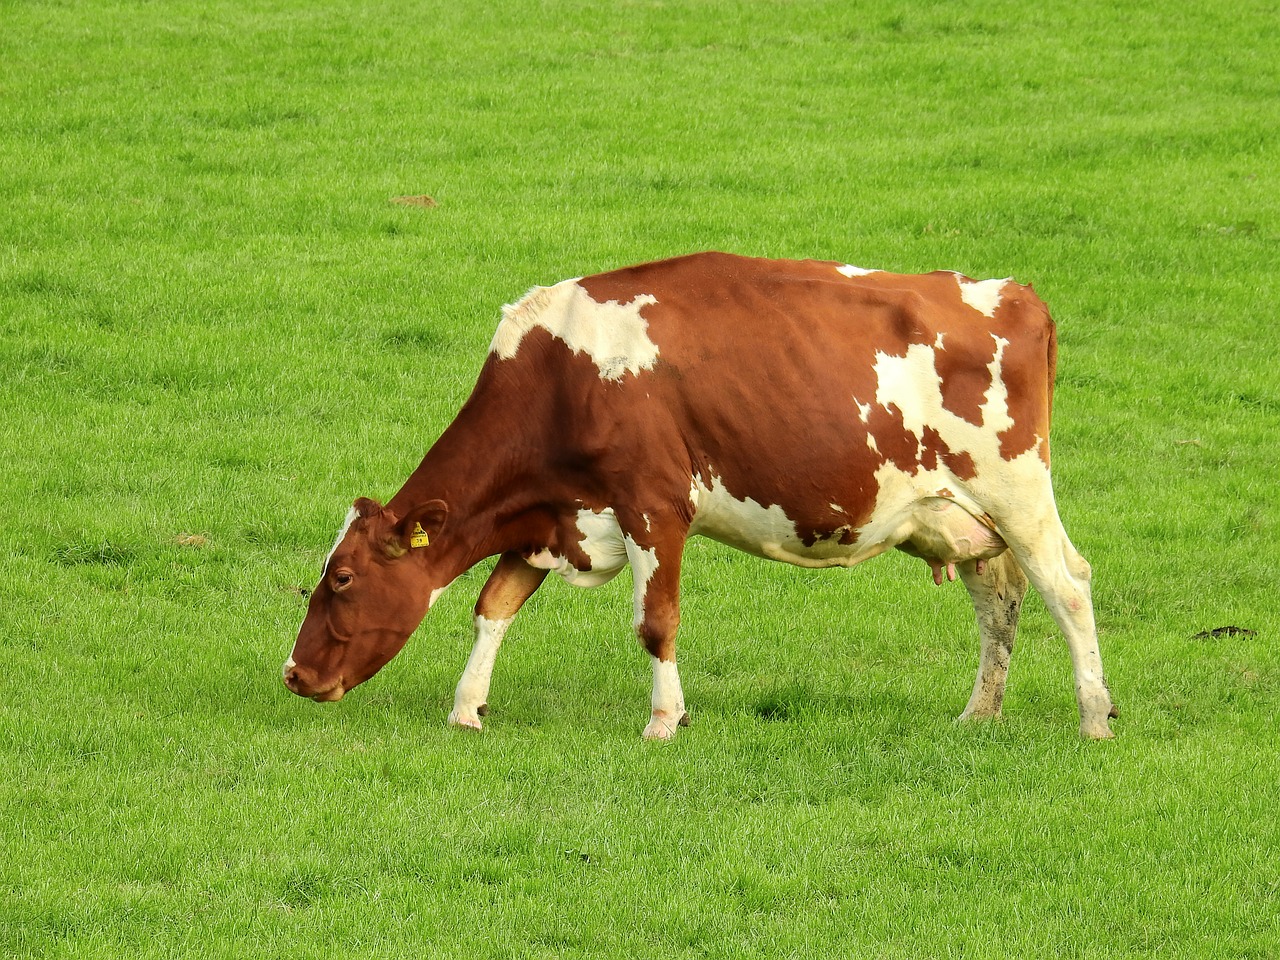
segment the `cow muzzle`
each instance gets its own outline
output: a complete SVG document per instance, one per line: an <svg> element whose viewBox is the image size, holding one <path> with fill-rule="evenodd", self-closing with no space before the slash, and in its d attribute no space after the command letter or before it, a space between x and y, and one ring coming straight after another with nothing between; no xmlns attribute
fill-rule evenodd
<svg viewBox="0 0 1280 960"><path fill-rule="evenodd" d="M291 692L318 702L335 702L342 699L345 692L342 677L330 683L320 683L313 670L297 665L291 658L285 662L282 671L282 679L284 684Z"/></svg>

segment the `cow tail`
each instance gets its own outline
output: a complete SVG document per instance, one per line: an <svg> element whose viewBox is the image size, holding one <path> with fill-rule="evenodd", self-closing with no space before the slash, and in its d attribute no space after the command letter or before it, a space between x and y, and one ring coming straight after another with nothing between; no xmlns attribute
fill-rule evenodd
<svg viewBox="0 0 1280 960"><path fill-rule="evenodd" d="M1040 305L1047 331L1046 354L1046 397L1044 451L1044 460L1047 467L1051 464L1051 442L1053 403L1056 378L1058 354L1058 345L1056 325L1046 305L1040 300Z"/></svg>
<svg viewBox="0 0 1280 960"><path fill-rule="evenodd" d="M1048 328L1047 351L1047 412L1051 424L1053 408L1053 398L1056 379L1058 352L1056 325L1046 311L1046 317Z"/></svg>

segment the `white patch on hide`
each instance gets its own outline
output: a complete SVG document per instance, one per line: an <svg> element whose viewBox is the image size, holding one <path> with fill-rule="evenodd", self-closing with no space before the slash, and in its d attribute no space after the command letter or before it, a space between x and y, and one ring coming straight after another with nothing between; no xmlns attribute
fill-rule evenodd
<svg viewBox="0 0 1280 960"><path fill-rule="evenodd" d="M951 495L948 500L978 519L986 515L984 507L955 483L954 475L941 463L933 470L920 469L916 474L905 473L888 460L878 468L875 475L878 488L875 507L869 521L858 530L858 541L869 545L880 544L886 549L912 538L915 533L922 531L921 541L930 539L928 530L935 529L944 535L956 527L957 519L945 515L933 516L919 508L931 488L946 484ZM967 486L983 488L983 501L998 503L1000 515L1056 517L1047 471L1035 448L1010 461L1002 461L996 474L997 482L991 483L991 473L968 482Z"/></svg>
<svg viewBox="0 0 1280 960"><path fill-rule="evenodd" d="M968 305L989 318L994 318L994 313L1000 302L1003 288L1011 278L985 280L981 281L967 281L957 274L956 277L961 298Z"/></svg>
<svg viewBox="0 0 1280 960"><path fill-rule="evenodd" d="M641 314L642 307L658 303L654 296L643 293L625 305L614 301L597 303L576 280L566 280L553 286L533 288L518 304L505 306L489 351L504 360L515 357L524 336L535 327L542 327L564 343L573 353L586 353L597 367L601 379L618 381L627 373L635 374L651 368L658 357L658 348L648 336L648 323Z"/></svg>
<svg viewBox="0 0 1280 960"><path fill-rule="evenodd" d="M934 347L923 344L909 344L905 357L877 353L875 367L877 381L875 403L886 410L891 404L901 411L905 428L920 438L926 425L934 428L952 452L973 452L986 444L998 447L997 434L1014 425L1007 408L1007 391L1002 379L1003 352L1009 341L994 336L996 353L989 367L992 382L982 406L982 425L975 425L945 409L941 392L941 380L936 369Z"/></svg>
<svg viewBox="0 0 1280 960"><path fill-rule="evenodd" d="M575 585L584 586L595 586L610 580L627 565L628 557L623 535L612 508L606 508L598 513L587 510L579 510L577 528L585 535L579 546L590 558L591 568L590 572L574 571L572 578L561 571L561 575Z"/></svg>
<svg viewBox="0 0 1280 960"><path fill-rule="evenodd" d="M876 470L877 495L871 518L858 531L859 543L897 545L930 517L916 510L917 504L945 489L956 504L978 519L988 512L970 492L1009 515L1040 515L1052 500L1048 470L1039 456L1038 443L1010 462L1001 456L999 435L1014 425L1009 413L1007 388L1002 377L1003 356L1009 341L993 335L996 347L989 369L992 381L981 406L981 425L976 425L944 408L933 346L912 343L903 357L877 353L875 371L877 379L876 404L882 407L894 406L901 412L905 429L921 439L927 426L937 432L946 449L954 454L967 453L972 459L976 476L960 482L940 458L932 470L919 466L915 473L904 472L890 459ZM878 452L873 436L868 435L868 446Z"/></svg>
<svg viewBox="0 0 1280 960"><path fill-rule="evenodd" d="M352 506L349 510L342 526L338 533L333 545L326 557L322 570L324 576L327 576L329 563L344 539L351 526L359 515L356 509Z"/></svg>
<svg viewBox="0 0 1280 960"><path fill-rule="evenodd" d="M779 504L765 507L751 499L737 499L725 489L718 476L712 473L708 483L701 476L693 477L695 512L689 535L702 535L754 555L806 567L851 566L869 557L860 544L841 544L839 535L807 546L797 533L794 523Z"/></svg>
<svg viewBox="0 0 1280 960"><path fill-rule="evenodd" d="M624 534L623 538L626 551L632 570L634 581L633 606L633 625L638 628L643 620L645 601L649 582L659 565L654 548L640 548L631 537Z"/></svg>
<svg viewBox="0 0 1280 960"><path fill-rule="evenodd" d="M784 540L796 538L794 525L780 505L765 507L750 499L738 500L729 493L719 481L719 477L713 473L707 482L700 475L693 478L695 513L689 531L690 535L702 535L756 555L767 556L771 549L777 551Z"/></svg>
<svg viewBox="0 0 1280 960"><path fill-rule="evenodd" d="M836 267L837 272L848 278L853 278L875 273L882 272L875 269L868 269L846 264Z"/></svg>
<svg viewBox="0 0 1280 960"><path fill-rule="evenodd" d="M554 572L571 585L581 587L594 587L606 583L618 574L628 563L627 545L612 508L606 508L601 512L579 509L576 526L583 536L577 547L588 555L591 570L579 570L565 557L559 556L546 547L525 559L530 566Z"/></svg>
<svg viewBox="0 0 1280 960"><path fill-rule="evenodd" d="M526 558L528 565L535 568L551 571L556 570L562 559L557 557L547 548L542 549Z"/></svg>

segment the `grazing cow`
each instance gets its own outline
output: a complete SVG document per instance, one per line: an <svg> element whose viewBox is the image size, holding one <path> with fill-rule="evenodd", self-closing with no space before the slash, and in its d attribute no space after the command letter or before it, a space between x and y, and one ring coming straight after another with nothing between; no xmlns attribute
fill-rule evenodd
<svg viewBox="0 0 1280 960"><path fill-rule="evenodd" d="M1030 288L1008 280L974 281L950 271L906 276L827 262L765 260L707 252L537 288L504 311L473 394L388 505L357 499L327 559L283 677L290 691L330 702L373 675L400 650L443 589L486 556L499 558L475 605L475 645L456 690L450 723L480 730L496 653L513 616L552 570L575 586L599 586L630 563L634 579L634 625L653 667L652 708L645 738L669 738L688 720L676 663L680 570L685 540L699 533L758 556L808 567L852 566L894 547L927 560L938 583L959 573L973 601L982 644L976 682L962 719L999 715L1019 611L1030 578L1066 637L1073 663L1082 735L1109 738L1113 705L1103 677L1091 600L1089 565L1072 546L1057 513L1050 480L1049 424L1056 359L1055 329L1043 303Z"/></svg>

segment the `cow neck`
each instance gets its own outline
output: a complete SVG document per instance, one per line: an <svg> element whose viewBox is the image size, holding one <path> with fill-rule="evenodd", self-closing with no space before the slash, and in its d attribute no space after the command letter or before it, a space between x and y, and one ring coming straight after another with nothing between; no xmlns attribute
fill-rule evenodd
<svg viewBox="0 0 1280 960"><path fill-rule="evenodd" d="M387 507L401 517L429 500L440 499L448 505L449 514L439 545L449 551L459 574L484 558L515 548L521 540L522 515L533 505L530 492L534 487L526 443L509 426L520 421L527 411L514 412L499 410L495 404L482 404L474 396L444 432Z"/></svg>

